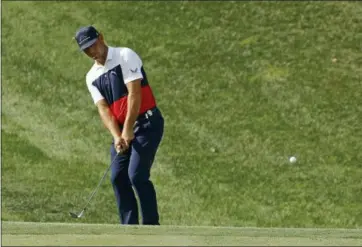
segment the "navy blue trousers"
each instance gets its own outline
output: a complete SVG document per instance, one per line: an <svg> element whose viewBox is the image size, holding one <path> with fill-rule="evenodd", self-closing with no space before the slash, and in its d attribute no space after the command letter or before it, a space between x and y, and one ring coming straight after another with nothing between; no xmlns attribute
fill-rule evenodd
<svg viewBox="0 0 362 247"><path fill-rule="evenodd" d="M111 168L111 180L116 200L121 224L139 224L139 217L138 206L135 193L136 192L139 199L142 216L142 224L147 225L159 225L159 218L156 192L153 184L150 179L150 172L157 150L162 138L164 129L164 120L161 112L157 109L150 118L137 121L135 128L135 138L131 143L130 148L123 154L119 154ZM111 144L111 161L117 153L114 147L114 143Z"/></svg>

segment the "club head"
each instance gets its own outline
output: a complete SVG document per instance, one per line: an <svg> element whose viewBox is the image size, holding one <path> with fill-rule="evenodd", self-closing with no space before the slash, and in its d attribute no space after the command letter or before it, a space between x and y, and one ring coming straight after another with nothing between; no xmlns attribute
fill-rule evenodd
<svg viewBox="0 0 362 247"><path fill-rule="evenodd" d="M81 218L83 215L86 209L85 208L78 214L71 212L69 212L70 216L73 218Z"/></svg>
<svg viewBox="0 0 362 247"><path fill-rule="evenodd" d="M79 218L80 216L72 212L69 212L70 216L73 218Z"/></svg>

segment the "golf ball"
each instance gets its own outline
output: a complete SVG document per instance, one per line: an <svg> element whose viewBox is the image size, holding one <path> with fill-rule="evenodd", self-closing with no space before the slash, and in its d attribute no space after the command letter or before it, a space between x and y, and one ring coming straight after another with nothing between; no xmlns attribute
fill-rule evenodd
<svg viewBox="0 0 362 247"><path fill-rule="evenodd" d="M289 158L289 160L291 163L295 163L297 161L296 157L293 156Z"/></svg>

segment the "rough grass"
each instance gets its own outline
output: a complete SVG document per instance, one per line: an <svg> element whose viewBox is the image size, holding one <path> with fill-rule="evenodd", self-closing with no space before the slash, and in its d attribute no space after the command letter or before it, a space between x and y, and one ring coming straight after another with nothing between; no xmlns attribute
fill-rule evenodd
<svg viewBox="0 0 362 247"><path fill-rule="evenodd" d="M109 154L110 136L102 126L85 85L85 74L93 63L78 51L72 37L78 27L92 23L103 32L109 45L131 47L141 55L157 100L166 120L165 135L155 162L152 177L158 193L162 225L199 225L285 227L361 227L362 223L362 151L362 85L360 76L362 71L362 5L356 2L148 2L31 2L3 1L2 9L2 221L70 221L68 210L79 210L97 183L110 161ZM104 223L119 223L109 179L95 198L83 222ZM298 161L294 166L288 163L289 155L296 155Z"/></svg>

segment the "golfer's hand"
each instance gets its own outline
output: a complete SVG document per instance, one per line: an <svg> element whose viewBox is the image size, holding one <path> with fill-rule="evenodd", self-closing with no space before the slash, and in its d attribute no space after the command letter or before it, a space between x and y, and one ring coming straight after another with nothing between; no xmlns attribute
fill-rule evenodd
<svg viewBox="0 0 362 247"><path fill-rule="evenodd" d="M121 140L122 144L125 148L126 151L129 147L131 142L134 138L134 134L133 129L127 130L128 129L123 129L121 137Z"/></svg>
<svg viewBox="0 0 362 247"><path fill-rule="evenodd" d="M118 136L114 137L114 147L117 153L122 153L126 150L126 146L121 136Z"/></svg>

